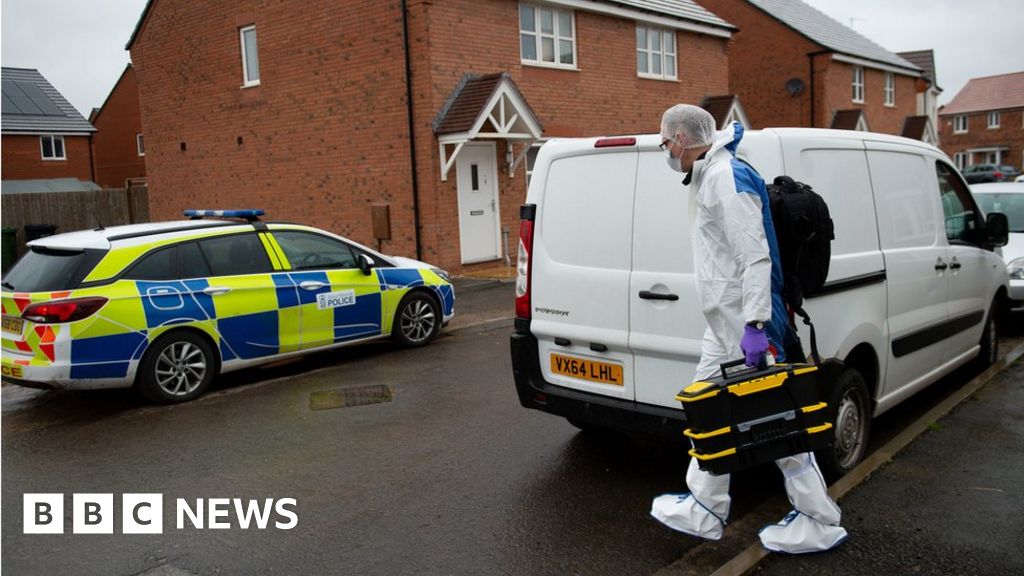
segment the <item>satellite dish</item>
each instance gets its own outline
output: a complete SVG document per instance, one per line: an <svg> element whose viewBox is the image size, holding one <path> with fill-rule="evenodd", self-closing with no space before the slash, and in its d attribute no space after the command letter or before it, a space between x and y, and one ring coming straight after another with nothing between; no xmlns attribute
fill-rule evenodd
<svg viewBox="0 0 1024 576"><path fill-rule="evenodd" d="M792 96L796 96L802 92L806 84L801 79L797 78L791 78L786 82L785 87L786 91Z"/></svg>

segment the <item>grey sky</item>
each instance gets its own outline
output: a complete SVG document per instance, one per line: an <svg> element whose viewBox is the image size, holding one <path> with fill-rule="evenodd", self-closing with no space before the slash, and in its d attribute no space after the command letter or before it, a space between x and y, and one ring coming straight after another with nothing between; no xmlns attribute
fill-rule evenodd
<svg viewBox="0 0 1024 576"><path fill-rule="evenodd" d="M852 25L855 30L893 52L932 48L936 51L938 83L945 90L939 102L949 101L969 78L1024 70L1024 34L1020 28L1024 18L1024 5L1018 0L867 0L805 0L810 4L847 26ZM147 0L2 0L2 66L37 68L86 118L91 109L101 105L130 58L124 48Z"/></svg>

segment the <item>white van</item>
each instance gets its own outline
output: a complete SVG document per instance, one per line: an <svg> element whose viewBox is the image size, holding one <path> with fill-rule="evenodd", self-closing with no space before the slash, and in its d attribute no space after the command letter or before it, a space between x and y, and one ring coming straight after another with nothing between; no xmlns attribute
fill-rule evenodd
<svg viewBox="0 0 1024 576"><path fill-rule="evenodd" d="M577 426L681 434L685 417L674 395L693 378L706 325L695 292L687 192L680 175L667 167L657 134L631 137L552 140L539 150L521 220L515 330L510 343L516 384L522 405L563 416ZM993 213L986 222L953 164L935 147L904 138L863 132L793 128L748 132L738 147L739 156L757 168L767 183L784 174L811 185L827 201L835 227L830 273L823 292L804 303L815 325L827 383L837 438L833 449L817 456L825 468L838 475L853 467L864 455L870 420L971 359L990 365L997 354L997 316L1007 297L1007 268L992 248L1006 242L1006 216ZM800 335L807 352L810 336L801 324Z"/></svg>

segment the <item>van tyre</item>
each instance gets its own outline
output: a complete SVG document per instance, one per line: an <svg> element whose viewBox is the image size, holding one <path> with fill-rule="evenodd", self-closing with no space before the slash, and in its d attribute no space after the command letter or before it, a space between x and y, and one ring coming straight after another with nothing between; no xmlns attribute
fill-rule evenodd
<svg viewBox="0 0 1024 576"><path fill-rule="evenodd" d="M840 373L828 399L828 403L835 436L833 444L815 452L816 459L827 479L833 481L841 477L854 468L865 456L870 430L871 407L867 386L861 374L855 369L847 368Z"/></svg>
<svg viewBox="0 0 1024 576"><path fill-rule="evenodd" d="M996 299L990 307L986 320L980 342L980 350L976 362L977 368L983 370L993 365L998 358L999 339L998 332L999 303Z"/></svg>
<svg viewBox="0 0 1024 576"><path fill-rule="evenodd" d="M422 292L411 292L404 297L397 308L392 332L393 338L401 345L407 347L415 347L422 346L428 343L439 333L442 319L439 306L433 298Z"/></svg>
<svg viewBox="0 0 1024 576"><path fill-rule="evenodd" d="M149 346L140 364L136 381L138 390L150 401L162 404L171 404L189 401L202 395L209 387L217 371L216 356L209 342L197 334L187 331L175 331L162 336Z"/></svg>

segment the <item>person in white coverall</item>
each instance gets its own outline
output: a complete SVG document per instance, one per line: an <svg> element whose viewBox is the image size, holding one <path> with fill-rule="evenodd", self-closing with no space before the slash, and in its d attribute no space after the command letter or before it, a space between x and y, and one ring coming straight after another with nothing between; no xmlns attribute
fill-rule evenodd
<svg viewBox="0 0 1024 576"><path fill-rule="evenodd" d="M784 360L783 342L790 325L782 299L782 269L765 184L756 171L734 157L744 129L737 123L717 133L713 117L700 107L679 104L667 110L662 117L660 134L670 168L687 174L682 184L689 186L691 228L697 291L707 324L694 381L704 380L715 375L720 364L742 355L749 366L756 366L771 346L778 360ZM841 511L827 494L826 485L811 452L775 460L784 475L787 494L794 508L784 519L761 530L759 536L766 550L795 554L828 550L842 542L848 534L840 525ZM653 501L651 515L672 529L711 540L721 539L730 509L729 475L713 475L699 469L697 459L691 459L686 478L690 493L661 495Z"/></svg>

